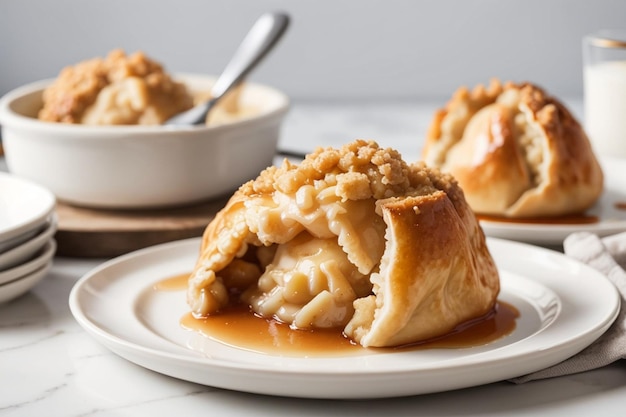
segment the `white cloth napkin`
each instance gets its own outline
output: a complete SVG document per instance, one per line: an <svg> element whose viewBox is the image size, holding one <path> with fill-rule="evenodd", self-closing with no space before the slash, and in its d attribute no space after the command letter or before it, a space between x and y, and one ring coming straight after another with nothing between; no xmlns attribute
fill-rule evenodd
<svg viewBox="0 0 626 417"><path fill-rule="evenodd" d="M599 237L591 233L579 232L568 236L564 242L564 248L565 254L594 268L606 275L616 285L621 297L621 309L617 318L610 328L596 341L578 354L556 365L534 373L510 380L515 383L519 383L577 373L599 368L610 364L620 359L626 359L626 232L600 239Z"/></svg>

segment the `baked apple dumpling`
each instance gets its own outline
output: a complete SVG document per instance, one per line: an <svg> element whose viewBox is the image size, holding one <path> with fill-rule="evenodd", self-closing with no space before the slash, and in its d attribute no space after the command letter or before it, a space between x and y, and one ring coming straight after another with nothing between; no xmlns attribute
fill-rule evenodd
<svg viewBox="0 0 626 417"><path fill-rule="evenodd" d="M540 88L530 83L515 84L510 82L503 85L496 79L486 88L480 84L471 91L464 87L457 90L445 108L437 112L430 126L422 156L427 164L452 174L459 183L470 206L476 213L516 218L550 217L584 212L596 202L603 190L603 173L584 130L563 104Z"/></svg>
<svg viewBox="0 0 626 417"><path fill-rule="evenodd" d="M255 314L287 323L295 329L342 328L345 335L365 347L395 346L419 342L449 333L462 323L488 314L493 310L499 290L498 272L486 245L484 234L454 179L420 163L408 166L397 151L381 148L373 141L358 140L339 149L319 148L298 165L285 161L281 167L271 167L240 188L206 228L199 257L188 282L188 302L194 315L200 317L216 314L230 303L247 303Z"/></svg>

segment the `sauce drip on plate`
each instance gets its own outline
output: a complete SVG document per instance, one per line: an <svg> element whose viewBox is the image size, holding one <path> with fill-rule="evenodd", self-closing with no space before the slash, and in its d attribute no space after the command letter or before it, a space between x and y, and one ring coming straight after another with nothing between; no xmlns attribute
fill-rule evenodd
<svg viewBox="0 0 626 417"><path fill-rule="evenodd" d="M182 291L186 290L187 286L187 281L189 277L189 272L184 274L177 275L161 280L154 284L153 288L157 291Z"/></svg>
<svg viewBox="0 0 626 417"><path fill-rule="evenodd" d="M523 218L511 218L496 216L477 214L476 217L480 220L512 224L527 224L558 225L570 225L593 224L599 222L599 218L596 216L584 214L576 214L563 216L551 217Z"/></svg>
<svg viewBox="0 0 626 417"><path fill-rule="evenodd" d="M216 341L239 348L267 354L304 357L309 356L325 356L355 354L362 352L364 348L347 338L339 328L306 330L294 329L287 324L271 319L266 319L253 314L247 305L233 303L217 314L203 318L196 318L190 313L184 315L180 320L180 324L184 328ZM379 352L391 352L441 348L455 349L479 346L493 342L513 332L520 312L512 305L499 301L492 312L483 317L462 324L453 331L438 338L410 345L388 348L368 348ZM156 291L182 291L186 288L188 273L161 280L153 286Z"/></svg>

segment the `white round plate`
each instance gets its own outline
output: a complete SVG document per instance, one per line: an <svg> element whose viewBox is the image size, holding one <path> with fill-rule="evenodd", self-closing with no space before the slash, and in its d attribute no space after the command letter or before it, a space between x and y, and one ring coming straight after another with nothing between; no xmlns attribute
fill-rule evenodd
<svg viewBox="0 0 626 417"><path fill-rule="evenodd" d="M0 285L0 303L8 302L26 293L38 283L48 272L51 266L52 262L50 261L35 271L21 278L2 285Z"/></svg>
<svg viewBox="0 0 626 417"><path fill-rule="evenodd" d="M38 227L44 223L53 211L55 207L55 196L45 188L35 183L7 173L0 172L0 252L5 251L27 240L36 234Z"/></svg>
<svg viewBox="0 0 626 417"><path fill-rule="evenodd" d="M37 251L44 246L46 242L52 238L57 228L57 223L56 216L52 215L50 219L44 226L43 230L30 239L19 245L0 254L0 273L23 263L33 256L34 256Z"/></svg>
<svg viewBox="0 0 626 417"><path fill-rule="evenodd" d="M604 157L601 161L605 178L605 189L600 199L586 214L597 217L600 221L590 224L537 224L489 221L481 219L480 223L487 236L514 240L529 243L548 245L560 245L569 234L581 231L585 231L604 236L626 231L626 208L619 209L616 204L626 205L626 159Z"/></svg>
<svg viewBox="0 0 626 417"><path fill-rule="evenodd" d="M81 278L72 289L69 300L71 310L78 323L97 340L122 357L149 369L181 379L216 387L255 393L285 396L319 398L368 398L402 396L449 390L499 381L532 372L557 363L577 353L598 338L616 318L620 305L618 293L612 284L600 273L557 252L509 241L489 239L489 246L501 272L502 291L499 299L515 306L521 313L513 333L489 345L463 349L437 349L384 353L363 349L363 353L349 356L300 358L257 353L216 342L180 327L180 318L188 312L184 291L154 291L152 285L166 278L190 272L197 258L201 239L189 239L146 248L106 262Z"/></svg>
<svg viewBox="0 0 626 417"><path fill-rule="evenodd" d="M54 239L49 239L41 249L36 254L32 259L24 263L4 271L0 272L0 286L21 279L26 276L39 269L45 264L51 261L56 251L56 243Z"/></svg>

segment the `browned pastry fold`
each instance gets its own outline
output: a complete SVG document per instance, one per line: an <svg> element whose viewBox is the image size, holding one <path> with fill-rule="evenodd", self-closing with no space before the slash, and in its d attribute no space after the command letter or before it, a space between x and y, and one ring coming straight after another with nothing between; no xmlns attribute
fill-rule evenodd
<svg viewBox="0 0 626 417"><path fill-rule="evenodd" d="M188 302L194 315L200 317L219 313L229 302L247 303L257 315L282 321L298 329L340 327L348 337L364 346L395 346L421 341L450 332L458 325L489 313L494 307L499 290L498 272L487 248L484 234L454 179L422 164L407 165L396 150L380 148L375 142L358 140L339 149L319 148L298 165L285 161L281 167L271 167L240 188L206 228L198 261L188 283Z"/></svg>
<svg viewBox="0 0 626 417"><path fill-rule="evenodd" d="M503 85L496 79L486 88L480 84L471 91L464 87L457 90L444 109L438 111L432 120L422 155L425 162L453 175L458 181L470 206L478 213L511 217L533 217L556 216L583 212L594 204L603 191L603 173L584 130L563 104L540 88L530 83L515 84L510 82Z"/></svg>

